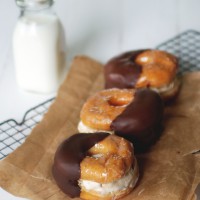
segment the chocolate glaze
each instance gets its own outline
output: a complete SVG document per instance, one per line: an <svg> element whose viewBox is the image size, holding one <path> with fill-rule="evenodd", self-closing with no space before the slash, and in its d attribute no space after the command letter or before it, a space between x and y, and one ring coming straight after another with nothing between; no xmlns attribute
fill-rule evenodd
<svg viewBox="0 0 200 200"><path fill-rule="evenodd" d="M111 88L122 88L120 89L127 88L134 88L135 85L142 71L142 67L136 63L135 62L136 57L141 53L149 49L145 49L143 50L131 51L127 52L115 57L108 62L105 66L104 69L105 83L105 87L106 89Z"/></svg>
<svg viewBox="0 0 200 200"><path fill-rule="evenodd" d="M118 135L127 139L134 144L135 152L138 153L143 152L149 148L158 138L162 129L163 105L161 97L155 92L148 89L143 89L136 91L136 92L133 100L121 114L113 121L111 125L111 129Z"/></svg>
<svg viewBox="0 0 200 200"><path fill-rule="evenodd" d="M80 188L78 185L78 181L80 178L80 163L84 158L87 154L87 151L93 146L97 143L105 138L110 134L106 133L96 133L92 134L82 133L80 134L76 134L65 140L58 148L55 155L54 160L52 171L54 178L61 190L72 198L81 196L80 195Z"/></svg>

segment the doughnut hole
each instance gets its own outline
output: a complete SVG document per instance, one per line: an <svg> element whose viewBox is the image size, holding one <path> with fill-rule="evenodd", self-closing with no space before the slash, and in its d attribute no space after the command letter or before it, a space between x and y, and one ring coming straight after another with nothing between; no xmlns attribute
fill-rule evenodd
<svg viewBox="0 0 200 200"><path fill-rule="evenodd" d="M125 97L119 98L115 98L117 97L113 96L109 98L108 101L107 101L110 106L115 106L113 107L121 106L125 106L130 103L131 100L127 99L123 98ZM132 98L130 99L133 99L133 95Z"/></svg>

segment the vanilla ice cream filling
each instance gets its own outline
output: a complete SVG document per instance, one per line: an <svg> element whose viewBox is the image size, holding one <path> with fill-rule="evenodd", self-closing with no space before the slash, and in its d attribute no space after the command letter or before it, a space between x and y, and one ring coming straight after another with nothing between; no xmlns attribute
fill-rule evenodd
<svg viewBox="0 0 200 200"><path fill-rule="evenodd" d="M158 93L162 93L167 92L171 90L175 87L176 79L169 84L159 88L151 87L150 88L156 92Z"/></svg>
<svg viewBox="0 0 200 200"><path fill-rule="evenodd" d="M93 191L91 192L95 192L101 195L101 196L105 196L114 193L119 192L125 190L129 188L133 188L136 184L138 179L138 168L136 163L134 169L131 168L123 177L113 182L109 183L102 184L97 182L86 180L84 180L80 179L79 182L80 187L84 190L88 192Z"/></svg>
<svg viewBox="0 0 200 200"><path fill-rule="evenodd" d="M80 121L77 128L79 129L77 130L81 133L91 133L100 132L104 132L112 134L114 134L114 131L110 131L102 130L94 129L87 126L81 121Z"/></svg>

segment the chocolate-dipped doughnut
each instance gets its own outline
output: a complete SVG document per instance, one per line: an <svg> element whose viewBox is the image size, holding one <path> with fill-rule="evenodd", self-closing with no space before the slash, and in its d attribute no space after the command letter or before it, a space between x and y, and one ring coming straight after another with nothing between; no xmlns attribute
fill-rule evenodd
<svg viewBox="0 0 200 200"><path fill-rule="evenodd" d="M62 143L57 150L55 156L52 170L54 178L62 191L72 198L76 197L80 197L87 200L91 199L117 199L131 192L135 185L138 179L138 170L137 163L135 158L132 144L123 138L115 135L110 135L107 133L102 133L84 134L85 133L73 135Z"/></svg>
<svg viewBox="0 0 200 200"><path fill-rule="evenodd" d="M105 132L114 133L123 137L129 140L133 143L135 148L135 152L142 152L149 148L158 138L162 129L163 103L161 98L158 93L148 89L141 89L137 90L131 89L123 89L123 90L115 88L116 89L109 89L101 91L95 94L88 99L83 106L80 116L80 121L78 127L79 132L86 132L90 133L95 132Z"/></svg>
<svg viewBox="0 0 200 200"><path fill-rule="evenodd" d="M144 50L133 51L127 52L113 58L106 64L104 68L105 84L105 89L112 88L149 88L159 93L164 100L167 101L171 99L176 96L179 90L180 86L180 80L177 76L178 66L178 59L173 55L165 51L157 50L144 49Z"/></svg>

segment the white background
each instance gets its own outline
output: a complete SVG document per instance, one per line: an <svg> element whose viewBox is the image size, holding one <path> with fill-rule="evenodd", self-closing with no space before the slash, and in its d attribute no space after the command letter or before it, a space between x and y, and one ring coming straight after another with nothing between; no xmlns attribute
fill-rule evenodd
<svg viewBox="0 0 200 200"><path fill-rule="evenodd" d="M57 0L55 4L54 8L61 20L65 30L68 49L68 66L74 56L80 54L88 55L104 63L113 56L123 51L141 48L152 48L166 40L185 30L192 29L200 31L200 0L83 0ZM27 109L31 108L55 95L55 94L42 95L27 93L18 89L15 79L15 75L12 51L12 34L17 19L19 15L19 11L15 4L14 0L0 0L0 122L14 117L17 121L21 121L24 114ZM15 197L8 197L5 193L0 190L0 200L15 200Z"/></svg>

